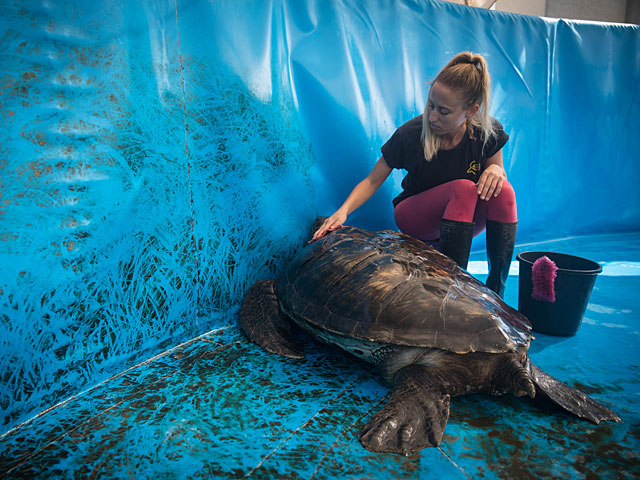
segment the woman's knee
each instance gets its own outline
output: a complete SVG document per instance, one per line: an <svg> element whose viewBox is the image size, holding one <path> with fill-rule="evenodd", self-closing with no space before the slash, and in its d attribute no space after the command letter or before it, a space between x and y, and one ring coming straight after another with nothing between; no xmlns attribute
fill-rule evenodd
<svg viewBox="0 0 640 480"><path fill-rule="evenodd" d="M504 208L511 210L516 211L516 195L514 190L511 184L505 181L502 186L502 190L496 199Z"/></svg>
<svg viewBox="0 0 640 480"><path fill-rule="evenodd" d="M477 194L477 189L476 185L472 180L464 179L452 180L454 181L449 182L451 194L460 198L469 199L475 201Z"/></svg>
<svg viewBox="0 0 640 480"><path fill-rule="evenodd" d="M491 198L488 203L487 214L487 218L494 221L509 222L513 222L517 221L517 212L516 195L512 185L505 181L502 186L500 194L496 197Z"/></svg>
<svg viewBox="0 0 640 480"><path fill-rule="evenodd" d="M475 183L470 180L464 179L450 181L448 185L449 195L449 199L443 217L452 220L468 222L472 221L477 201L477 193Z"/></svg>
<svg viewBox="0 0 640 480"><path fill-rule="evenodd" d="M500 194L497 198L502 197L504 197L504 201L507 201L515 204L515 192L512 186L509 182L505 181L504 180Z"/></svg>

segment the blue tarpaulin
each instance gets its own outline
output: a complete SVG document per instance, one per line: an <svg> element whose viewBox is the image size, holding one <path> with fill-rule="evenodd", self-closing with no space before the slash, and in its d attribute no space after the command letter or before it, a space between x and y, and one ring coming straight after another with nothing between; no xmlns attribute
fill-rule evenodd
<svg viewBox="0 0 640 480"><path fill-rule="evenodd" d="M465 49L485 55L492 75L492 112L511 137L504 149L506 174L516 191L519 217L518 246L575 236L616 234L640 231L640 116L640 26L538 18L465 7L435 0L342 1L288 0L252 1L161 0L138 2L119 0L47 0L31 2L9 0L0 6L0 410L2 432L164 350L215 329L233 325L241 297L255 280L274 277L308 237L315 216L331 214L375 164L382 145L398 126L422 112L431 80L452 56ZM350 225L394 229L391 200L399 191L403 172L396 171L373 198L349 218ZM638 353L623 361L636 380L625 392L638 392ZM637 335L637 317L633 331L611 329L612 334ZM473 251L483 251L482 237L475 239ZM638 446L636 415L634 448Z"/></svg>

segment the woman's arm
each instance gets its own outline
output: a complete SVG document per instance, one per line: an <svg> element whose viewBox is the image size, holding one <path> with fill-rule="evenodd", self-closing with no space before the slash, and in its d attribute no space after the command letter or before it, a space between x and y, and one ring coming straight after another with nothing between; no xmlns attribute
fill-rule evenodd
<svg viewBox="0 0 640 480"><path fill-rule="evenodd" d="M503 166L503 161L502 148L495 154L486 160L486 166L477 183L477 192L482 200L486 200L490 199L492 195L496 197L500 194L503 182L506 180L506 173Z"/></svg>
<svg viewBox="0 0 640 480"><path fill-rule="evenodd" d="M340 228L346 220L347 216L366 202L377 190L388 177L392 170L387 164L383 156L381 156L368 176L363 180L357 184L343 204L336 212L324 221L322 225L314 234L310 242L316 241L330 232Z"/></svg>

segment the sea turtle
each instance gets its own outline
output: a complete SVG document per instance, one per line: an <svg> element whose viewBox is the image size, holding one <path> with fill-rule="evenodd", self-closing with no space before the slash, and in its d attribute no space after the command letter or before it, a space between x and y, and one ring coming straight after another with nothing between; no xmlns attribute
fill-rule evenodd
<svg viewBox="0 0 640 480"><path fill-rule="evenodd" d="M394 231L367 231L353 227L344 227L301 250L276 281L259 281L250 288L243 301L240 314L240 325L250 339L271 353L302 359L304 354L291 331L290 320L317 339L335 346L378 367L382 376L395 388L387 404L370 419L360 432L360 441L366 449L406 454L440 444L449 413L450 397L480 392L499 394L507 392L550 400L572 414L596 423L605 420L621 421L614 412L577 390L544 373L530 362L527 352L532 336L528 319L505 303L496 295L446 256L421 241Z"/></svg>

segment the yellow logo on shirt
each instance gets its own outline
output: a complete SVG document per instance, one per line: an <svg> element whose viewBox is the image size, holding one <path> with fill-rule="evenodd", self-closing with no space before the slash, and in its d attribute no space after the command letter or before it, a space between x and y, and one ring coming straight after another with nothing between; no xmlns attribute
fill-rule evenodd
<svg viewBox="0 0 640 480"><path fill-rule="evenodd" d="M474 160L472 160L466 173L476 175L480 172L481 168L480 164Z"/></svg>

